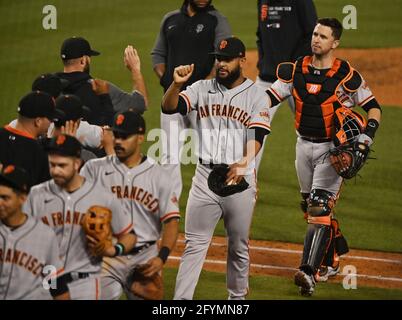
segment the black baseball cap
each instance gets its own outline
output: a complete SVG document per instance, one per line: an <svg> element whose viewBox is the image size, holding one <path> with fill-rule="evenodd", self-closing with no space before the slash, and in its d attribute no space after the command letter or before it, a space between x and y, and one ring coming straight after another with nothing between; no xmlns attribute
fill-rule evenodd
<svg viewBox="0 0 402 320"><path fill-rule="evenodd" d="M81 99L75 95L68 94L66 95L61 95L55 100L57 110L61 110L65 115L56 121L55 122L55 126L59 127L65 124L65 122L71 120L75 121L84 117L88 116L90 113L90 109L82 104Z"/></svg>
<svg viewBox="0 0 402 320"><path fill-rule="evenodd" d="M72 136L64 134L61 134L57 136L50 139L45 147L46 151L50 154L55 154L64 156L80 158L81 154L82 146L78 139Z"/></svg>
<svg viewBox="0 0 402 320"><path fill-rule="evenodd" d="M64 41L61 47L60 55L63 60L67 60L77 58L79 58L85 55L90 56L96 56L100 55L100 52L91 49L89 42L85 39L81 37L73 37L65 40Z"/></svg>
<svg viewBox="0 0 402 320"><path fill-rule="evenodd" d="M55 101L53 97L49 94L45 92L41 91L32 91L26 95L20 100L18 109L18 113L23 116L28 118L45 117L52 121L56 121L60 118L64 116L64 114L61 110L57 110L55 106Z"/></svg>
<svg viewBox="0 0 402 320"><path fill-rule="evenodd" d="M48 73L44 73L46 74L42 74L36 78L32 84L32 91L42 91L47 93L56 98L59 96L66 85L65 81L64 81L58 77L54 74Z"/></svg>
<svg viewBox="0 0 402 320"><path fill-rule="evenodd" d="M115 115L112 127L112 131L125 134L145 134L145 121L143 117L139 114L132 111L124 111L126 112L118 113Z"/></svg>
<svg viewBox="0 0 402 320"><path fill-rule="evenodd" d="M245 53L246 49L245 46L241 40L235 37L228 37L230 38L222 39L215 51L210 53L211 54L218 56L223 56L235 58L241 57L239 58L245 57Z"/></svg>
<svg viewBox="0 0 402 320"><path fill-rule="evenodd" d="M13 165L6 165L2 170L0 174L0 185L5 185L9 187L13 188L25 193L28 193L30 188L30 177L26 170L20 167Z"/></svg>

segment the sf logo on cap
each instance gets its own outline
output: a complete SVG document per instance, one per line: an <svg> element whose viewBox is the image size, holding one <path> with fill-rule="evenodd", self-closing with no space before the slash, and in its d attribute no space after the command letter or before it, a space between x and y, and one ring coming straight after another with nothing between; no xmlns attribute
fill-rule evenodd
<svg viewBox="0 0 402 320"><path fill-rule="evenodd" d="M66 139L66 136L62 135L60 135L57 137L56 144L59 145L63 145Z"/></svg>
<svg viewBox="0 0 402 320"><path fill-rule="evenodd" d="M119 114L121 115L118 115L116 119L116 123L117 125L121 125L124 121L125 118L123 114Z"/></svg>
<svg viewBox="0 0 402 320"><path fill-rule="evenodd" d="M222 40L219 47L221 50L225 48L226 48L227 44L228 44L226 40Z"/></svg>
<svg viewBox="0 0 402 320"><path fill-rule="evenodd" d="M3 172L4 174L8 174L12 173L15 169L15 166L13 165L8 165L8 166L4 168Z"/></svg>

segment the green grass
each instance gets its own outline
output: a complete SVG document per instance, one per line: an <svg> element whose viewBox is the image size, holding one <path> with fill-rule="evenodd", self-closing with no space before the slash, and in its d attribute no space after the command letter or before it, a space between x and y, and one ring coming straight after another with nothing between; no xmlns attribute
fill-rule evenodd
<svg viewBox="0 0 402 320"><path fill-rule="evenodd" d="M298 289L293 283L292 279L288 278L272 276L251 276L249 283L250 291L248 299L255 300L336 300L387 300L402 299L402 290L394 289L383 289L360 286L357 280L357 289L352 289L348 290L344 289L341 283L321 283L317 285L314 295L310 298L306 298L299 295ZM225 274L205 271L203 269L195 292L194 299L223 300L227 299L226 280ZM164 270L165 292L165 299L173 299L174 286L177 270L172 268L167 268Z"/></svg>
<svg viewBox="0 0 402 320"><path fill-rule="evenodd" d="M46 31L42 28L42 7L49 2L42 0L28 0L10 1L0 0L0 25L2 32L0 56L0 81L2 85L0 104L0 124L6 123L16 116L16 108L20 97L29 90L32 81L39 73L60 71L62 67L59 57L59 50L62 40L73 35L85 36L101 55L92 59L91 74L96 77L110 80L126 90L130 90L130 77L122 62L123 50L128 43L138 48L142 61L142 68L150 96L150 110L145 115L148 129L159 127L159 114L162 91L152 70L150 52L158 32L162 16L168 11L176 9L181 1L177 0L152 1L126 0L52 1L58 11L58 29ZM402 155L400 139L402 118L402 109L384 108L383 124L378 133L374 147L378 160L370 162L362 171L363 179L357 179L356 185L352 180L345 187L337 209L342 228L352 247L401 252L402 235L401 198ZM256 208L251 233L253 239L262 239L301 242L304 235L305 225L298 207L299 200L298 187L294 165L294 152L295 136L290 112L286 106L279 110L273 123L273 130L269 138L259 176L259 199ZM402 39L398 27L402 1L388 1L393 5L385 5L378 0L344 0L338 1L316 0L319 16L341 16L344 4L355 4L358 10L358 30L344 31L343 46L363 47L401 46ZM256 1L232 0L213 0L216 7L229 19L234 33L245 41L249 48L255 47L256 12ZM183 167L184 190L181 199L182 213L185 206L194 166ZM219 224L217 234L224 234L223 226Z"/></svg>

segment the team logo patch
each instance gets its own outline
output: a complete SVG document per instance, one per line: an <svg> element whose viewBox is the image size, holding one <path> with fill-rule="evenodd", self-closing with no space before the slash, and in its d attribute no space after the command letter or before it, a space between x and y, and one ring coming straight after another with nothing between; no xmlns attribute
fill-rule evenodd
<svg viewBox="0 0 402 320"><path fill-rule="evenodd" d="M57 137L56 144L59 145L63 145L66 139L66 136L64 135L60 135Z"/></svg>
<svg viewBox="0 0 402 320"><path fill-rule="evenodd" d="M15 169L15 166L13 165L8 165L8 166L4 168L3 172L4 174L8 174L12 173Z"/></svg>
<svg viewBox="0 0 402 320"><path fill-rule="evenodd" d="M199 33L203 31L204 27L204 25L202 24L198 24L196 27L196 33Z"/></svg>
<svg viewBox="0 0 402 320"><path fill-rule="evenodd" d="M222 40L220 44L219 49L221 49L221 50L225 48L226 48L227 44L228 44L226 40Z"/></svg>
<svg viewBox="0 0 402 320"><path fill-rule="evenodd" d="M317 95L321 90L322 87L321 84L315 84L307 83L306 85L307 91L311 94Z"/></svg>
<svg viewBox="0 0 402 320"><path fill-rule="evenodd" d="M122 122L123 124L125 118L123 114L121 114L117 116L116 123L118 125L122 125Z"/></svg>
<svg viewBox="0 0 402 320"><path fill-rule="evenodd" d="M269 120L269 115L268 111L263 111L259 113L260 116L264 118L268 118Z"/></svg>

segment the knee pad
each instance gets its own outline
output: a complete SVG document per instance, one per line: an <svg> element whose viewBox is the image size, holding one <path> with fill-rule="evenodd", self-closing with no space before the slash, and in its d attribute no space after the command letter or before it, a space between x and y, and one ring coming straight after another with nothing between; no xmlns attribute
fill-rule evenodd
<svg viewBox="0 0 402 320"><path fill-rule="evenodd" d="M313 224L317 224L330 225L331 223L330 216L335 203L334 197L332 193L322 189L313 189L309 196L307 212L309 216L308 218L308 222Z"/></svg>

